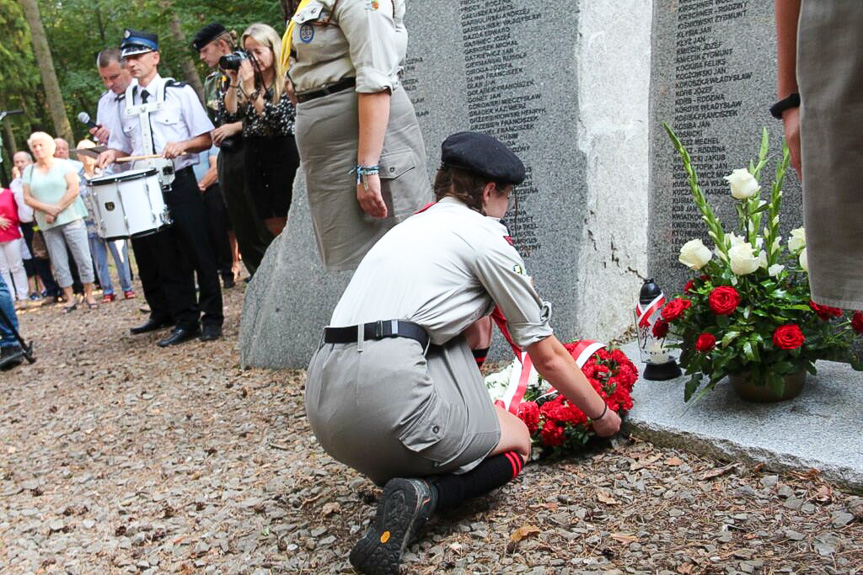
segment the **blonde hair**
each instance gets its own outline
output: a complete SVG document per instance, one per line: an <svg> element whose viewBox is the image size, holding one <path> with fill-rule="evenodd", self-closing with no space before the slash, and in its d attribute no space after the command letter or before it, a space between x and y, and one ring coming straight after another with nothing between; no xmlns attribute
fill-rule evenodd
<svg viewBox="0 0 863 575"><path fill-rule="evenodd" d="M260 22L251 25L246 29L241 38L240 44L245 50L245 39L252 38L260 44L266 46L272 51L273 55L274 81L273 82L273 104L278 103L285 89L286 77L286 72L280 57L281 51L281 39L275 29L268 25Z"/></svg>
<svg viewBox="0 0 863 575"><path fill-rule="evenodd" d="M27 141L28 146L32 149L33 143L38 140L43 140L47 143L46 148L52 157L56 149L56 142L52 136L45 132L38 131L31 133Z"/></svg>

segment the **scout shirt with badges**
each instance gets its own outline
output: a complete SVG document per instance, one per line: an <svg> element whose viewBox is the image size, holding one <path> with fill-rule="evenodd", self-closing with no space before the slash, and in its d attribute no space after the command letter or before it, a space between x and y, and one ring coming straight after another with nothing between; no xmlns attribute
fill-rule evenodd
<svg viewBox="0 0 863 575"><path fill-rule="evenodd" d="M126 90L121 118L121 130L112 130L109 142L109 147L127 152L134 156L161 153L167 143L185 141L211 131L214 127L201 104L194 90L190 86L156 75L146 87L142 87L134 80ZM198 163L198 154L188 154L173 159L175 172ZM147 104L143 103L143 91L147 91ZM149 111L149 124L144 120Z"/></svg>
<svg viewBox="0 0 863 575"><path fill-rule="evenodd" d="M313 0L300 7L292 19L294 24L290 50L296 54L289 73L294 84L295 92L301 94L336 83L346 78L356 78L356 91L360 93L374 93L388 89L392 92L399 84L399 73L406 54L408 37L403 21L405 10L404 0Z"/></svg>
<svg viewBox="0 0 863 575"><path fill-rule="evenodd" d="M305 402L309 422L322 447L330 455L380 484L396 476L422 477L439 473L463 473L477 466L500 442L499 419L463 333L476 320L489 314L496 303L506 315L512 337L523 348L552 335L550 305L539 298L517 252L506 239L507 229L497 220L481 215L454 198L446 198L395 227L372 248L363 260L333 313L331 326L342 327L383 320L409 320L425 328L432 344L426 351L415 340L403 337L359 341L347 344L323 344L312 358L308 371Z"/></svg>
<svg viewBox="0 0 863 575"><path fill-rule="evenodd" d="M460 334L479 318L489 315L496 303L506 317L514 342L522 349L553 334L549 324L550 304L541 300L525 270L524 262L515 249L506 239L508 232L501 222L472 210L455 198L446 197L424 212L410 218L392 230L372 248L357 270L334 312L331 321L331 326L344 326L381 320L400 319L412 321L426 329L433 344L441 345Z"/></svg>

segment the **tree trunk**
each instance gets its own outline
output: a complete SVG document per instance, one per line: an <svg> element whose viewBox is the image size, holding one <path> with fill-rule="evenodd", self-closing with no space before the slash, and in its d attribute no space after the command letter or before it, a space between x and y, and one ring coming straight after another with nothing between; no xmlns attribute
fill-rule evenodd
<svg viewBox="0 0 863 575"><path fill-rule="evenodd" d="M49 109L54 126L55 135L70 140L72 136L71 126L68 120L64 103L47 39L36 0L19 0L30 28L34 52L42 80Z"/></svg>
<svg viewBox="0 0 863 575"><path fill-rule="evenodd" d="M197 69L193 60L189 55L188 50L181 52L180 59L184 75L187 83L193 87L197 93L202 103L204 103L204 89ZM171 33L175 41L181 46L186 47L189 45L181 28L179 17L175 11L171 18L170 25Z"/></svg>
<svg viewBox="0 0 863 575"><path fill-rule="evenodd" d="M11 164L11 154L18 150L17 142L11 125L8 119L2 121L3 137L3 142L10 151L8 158Z"/></svg>

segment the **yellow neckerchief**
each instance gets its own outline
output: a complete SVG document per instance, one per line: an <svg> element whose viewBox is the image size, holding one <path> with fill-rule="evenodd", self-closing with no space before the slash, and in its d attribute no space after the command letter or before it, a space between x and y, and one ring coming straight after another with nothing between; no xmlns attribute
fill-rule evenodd
<svg viewBox="0 0 863 575"><path fill-rule="evenodd" d="M280 57L283 67L286 72L289 71L290 65L290 57L292 45L292 37L295 23L292 17L288 22L286 31L282 39ZM304 9L312 0L302 0L299 4L294 14L295 15L300 14Z"/></svg>

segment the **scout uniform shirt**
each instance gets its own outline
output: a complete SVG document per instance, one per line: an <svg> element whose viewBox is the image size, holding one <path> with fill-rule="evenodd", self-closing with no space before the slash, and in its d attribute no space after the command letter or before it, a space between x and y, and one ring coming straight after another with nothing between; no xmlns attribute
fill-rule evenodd
<svg viewBox="0 0 863 575"><path fill-rule="evenodd" d="M441 345L460 334L476 320L489 314L496 303L507 318L509 329L515 343L524 348L553 334L549 321L551 305L540 299L517 251L506 239L507 230L499 221L472 210L455 198L446 197L424 212L411 217L387 233L366 255L333 313L331 325L338 327L391 319L412 321L425 328L433 344Z"/></svg>
<svg viewBox="0 0 863 575"><path fill-rule="evenodd" d="M164 79L157 74L144 89L134 80L132 85L133 105L142 104L142 93L145 89L148 94L148 103L155 102L165 82L165 103L161 109L150 113L149 118L151 125L153 150L157 154L161 153L167 143L185 141L211 131L214 127L200 102L194 89L185 84ZM143 141L138 114L125 114L125 103L121 102L121 130L112 130L108 146L129 153L134 156L149 154L149 148ZM178 171L198 163L198 154L187 154L173 160L175 170Z"/></svg>
<svg viewBox="0 0 863 575"><path fill-rule="evenodd" d="M292 51L296 54L289 72L297 94L303 94L335 83L346 78L356 78L356 93L374 93L386 90L393 91L399 84L399 74L407 49L407 33L403 21L405 10L404 0L313 0L293 17Z"/></svg>

